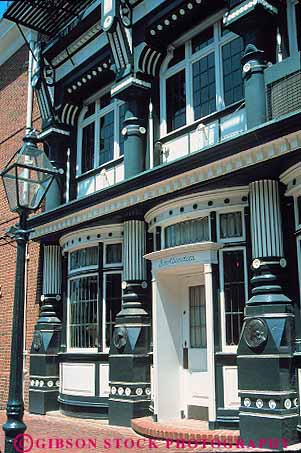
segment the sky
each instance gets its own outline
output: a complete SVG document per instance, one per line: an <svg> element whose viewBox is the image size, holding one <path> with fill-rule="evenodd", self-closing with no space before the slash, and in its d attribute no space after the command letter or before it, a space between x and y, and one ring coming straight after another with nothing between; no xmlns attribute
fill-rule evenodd
<svg viewBox="0 0 301 453"><path fill-rule="evenodd" d="M1 18L3 14L7 7L7 2L6 0L4 1L0 0L0 18Z"/></svg>

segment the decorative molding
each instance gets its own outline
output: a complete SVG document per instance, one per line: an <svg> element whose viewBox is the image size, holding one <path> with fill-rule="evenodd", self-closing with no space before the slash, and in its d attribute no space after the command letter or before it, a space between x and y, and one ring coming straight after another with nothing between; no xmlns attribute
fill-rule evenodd
<svg viewBox="0 0 301 453"><path fill-rule="evenodd" d="M148 45L149 44L144 43L142 48L138 57L138 70L149 76L154 77L159 76L160 68L163 61L165 57L165 53L160 52L159 50L155 49Z"/></svg>
<svg viewBox="0 0 301 453"><path fill-rule="evenodd" d="M108 57L101 62L97 64L91 68L83 74L77 79L73 80L67 87L66 90L68 94L71 94L76 92L84 88L87 83L103 76L104 71L109 71L111 66L111 58Z"/></svg>
<svg viewBox="0 0 301 453"><path fill-rule="evenodd" d="M145 89L150 89L151 87L151 83L143 81L143 80L137 78L137 77L130 76L126 78L126 79L119 83L115 85L114 86L111 90L111 96L117 95L120 92L131 86L132 86Z"/></svg>
<svg viewBox="0 0 301 453"><path fill-rule="evenodd" d="M68 59L74 54L89 41L96 36L101 33L101 27L100 23L96 23L77 39L74 41L68 47L68 51L66 50L63 51L53 58L51 62L54 67L58 66Z"/></svg>
<svg viewBox="0 0 301 453"><path fill-rule="evenodd" d="M287 189L285 193L286 196L297 196L301 195L301 164L299 161L298 163L294 165L288 169L280 175L280 181L287 186Z"/></svg>
<svg viewBox="0 0 301 453"><path fill-rule="evenodd" d="M100 242L123 242L123 224L113 224L109 225L87 228L79 230L75 232L62 236L60 240L60 244L62 248L62 253L68 252L84 247L96 245Z"/></svg>
<svg viewBox="0 0 301 453"><path fill-rule="evenodd" d="M158 226L165 226L176 221L182 221L197 217L208 215L212 210L222 210L226 209L232 211L236 209L240 209L244 206L248 206L248 197L249 189L246 185L239 187L235 187L208 191L177 198L161 204L147 212L145 216L145 220L149 225L149 231L153 231Z"/></svg>
<svg viewBox="0 0 301 453"><path fill-rule="evenodd" d="M229 174L235 174L235 170L240 170L282 156L286 155L300 148L301 144L301 132L297 131L288 135L258 146L224 158L203 166L166 179L146 187L141 188L120 196L111 199L82 210L80 212L65 216L41 226L37 226L30 236L31 240L37 238L75 226L87 221L101 217L129 207L135 206L148 200L155 199L163 195L176 193L179 190Z"/></svg>
<svg viewBox="0 0 301 453"><path fill-rule="evenodd" d="M229 12L226 13L223 20L223 23L227 26L238 19L239 18L246 15L247 14L257 6L260 5L267 11L273 14L277 14L278 13L278 9L265 0L247 0L234 8Z"/></svg>

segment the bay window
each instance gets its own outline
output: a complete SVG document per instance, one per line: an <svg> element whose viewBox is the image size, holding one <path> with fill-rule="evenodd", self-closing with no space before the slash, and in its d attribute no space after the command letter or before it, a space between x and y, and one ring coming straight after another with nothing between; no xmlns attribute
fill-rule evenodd
<svg viewBox="0 0 301 453"><path fill-rule="evenodd" d="M122 243L100 243L99 245L79 249L69 253L68 278L68 314L67 318L68 350L107 352L110 346L116 316L121 309L122 254Z"/></svg>
<svg viewBox="0 0 301 453"><path fill-rule="evenodd" d="M174 49L173 57L162 71L161 90L161 136L209 115L243 99L243 86L241 65L240 61L243 51L243 39L230 32L223 31L221 23L218 22L202 31L183 43L179 39L179 45Z"/></svg>
<svg viewBox="0 0 301 453"><path fill-rule="evenodd" d="M78 142L77 165L77 176L99 167L120 157L123 153L123 137L121 133L122 125L125 114L125 105L120 101L115 99L111 99L109 92L98 97L96 100L88 101L80 114L78 126Z"/></svg>

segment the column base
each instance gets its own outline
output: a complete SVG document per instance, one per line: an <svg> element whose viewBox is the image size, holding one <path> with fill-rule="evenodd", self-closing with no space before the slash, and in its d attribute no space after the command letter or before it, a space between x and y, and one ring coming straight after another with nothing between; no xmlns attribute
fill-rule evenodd
<svg viewBox="0 0 301 453"><path fill-rule="evenodd" d="M299 436L296 428L298 421L298 415L292 416L285 416L282 418L272 418L271 415L265 416L257 416L240 413L240 432L243 433L242 439L245 445L249 445L252 441L255 443L256 447L266 449L277 451L283 451L288 446L299 442Z"/></svg>
<svg viewBox="0 0 301 453"><path fill-rule="evenodd" d="M110 398L109 403L109 424L111 425L131 427L131 420L135 418L150 416L151 414L149 410L150 401L127 401L121 402L120 399L115 401L115 400Z"/></svg>
<svg viewBox="0 0 301 453"><path fill-rule="evenodd" d="M29 412L33 414L45 415L48 411L55 411L59 409L58 397L59 393L58 391L29 390Z"/></svg>

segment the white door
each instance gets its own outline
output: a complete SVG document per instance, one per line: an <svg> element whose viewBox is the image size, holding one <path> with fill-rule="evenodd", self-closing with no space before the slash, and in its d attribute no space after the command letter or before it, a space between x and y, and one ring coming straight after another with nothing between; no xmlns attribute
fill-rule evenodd
<svg viewBox="0 0 301 453"><path fill-rule="evenodd" d="M186 280L184 308L182 316L183 346L183 406L186 417L195 418L206 418L207 410L209 403L209 384L208 365L207 342L206 298L205 286L200 279L194 281L191 278Z"/></svg>

